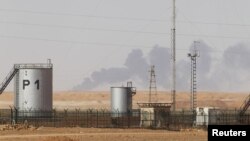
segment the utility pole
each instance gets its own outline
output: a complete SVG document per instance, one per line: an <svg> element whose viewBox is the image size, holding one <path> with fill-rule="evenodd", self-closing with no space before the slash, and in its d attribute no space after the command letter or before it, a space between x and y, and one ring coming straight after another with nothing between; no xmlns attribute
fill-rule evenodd
<svg viewBox="0 0 250 141"><path fill-rule="evenodd" d="M155 71L155 67L156 66L152 65L149 72L150 74L150 78L149 93L149 103L153 102L157 102L158 101L157 94L156 79Z"/></svg>
<svg viewBox="0 0 250 141"><path fill-rule="evenodd" d="M196 75L197 76L196 72L197 68L196 67L197 61L197 57L199 57L199 53L196 47L196 44L200 42L194 41L194 49L192 53L188 53L188 57L190 57L191 61L191 87L190 92L191 90L190 95L190 108L193 112L196 109L197 105L197 84L196 77L197 79Z"/></svg>
<svg viewBox="0 0 250 141"><path fill-rule="evenodd" d="M173 0L173 10L172 21L171 36L171 40L172 56L172 88L171 95L172 105L173 103L172 107L172 110L175 111L176 107L176 38L175 40L176 36L176 21L175 21L176 19L175 0Z"/></svg>

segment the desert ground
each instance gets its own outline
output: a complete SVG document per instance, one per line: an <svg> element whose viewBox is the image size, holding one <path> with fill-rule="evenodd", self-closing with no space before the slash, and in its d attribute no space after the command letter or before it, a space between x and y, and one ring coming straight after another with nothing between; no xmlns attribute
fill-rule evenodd
<svg viewBox="0 0 250 141"><path fill-rule="evenodd" d="M109 91L105 91L78 92L74 92L68 91L70 92L55 92L53 95L53 108L58 109L76 109L74 108L81 109L110 109L110 103L111 95ZM216 92L198 92L197 97L197 103L200 108L205 106L212 107L216 107L228 109L239 109L242 104L244 100L248 95L248 93L226 93L220 92L222 93ZM177 103L177 109L189 109L189 104L190 94L187 92L178 92L176 97ZM10 108L8 107L13 106L14 101L12 92L4 92L0 97L0 108L3 109ZM138 103L144 103L148 101L148 92L144 91L139 91L133 98L133 108L138 108ZM157 102L166 103L170 102L171 98L170 92L158 92L157 96L158 100Z"/></svg>
<svg viewBox="0 0 250 141"><path fill-rule="evenodd" d="M202 130L197 130L181 131L177 132L162 130L137 129L111 129L89 128L58 128L40 127L32 129L34 128L24 130L0 131L0 141L17 141L15 140L22 141L164 141L168 140L175 141L207 141L207 132Z"/></svg>
<svg viewBox="0 0 250 141"><path fill-rule="evenodd" d="M194 129L185 130L177 131L157 130L143 129L113 129L91 128L82 128L78 127L72 128L61 128L39 127L31 127L27 129L17 129L0 131L0 141L17 141L15 140L24 141L97 141L110 140L117 141L115 140L124 141L163 141L167 140L176 141L207 141L207 132L202 130ZM110 109L110 93L102 91L97 91L95 92L55 92L53 95L53 107L56 109L91 109ZM197 97L198 101L198 106L202 107L206 106L213 107L217 107L227 109L239 109L244 100L248 95L248 93L226 93L204 92L199 92ZM177 99L177 109L189 109L189 93L183 92L178 92L176 99ZM13 92L4 92L0 97L0 109L7 109L11 106L13 106ZM138 108L137 102L138 103L148 102L148 92L143 91L139 91L133 98L133 108ZM163 103L170 102L171 97L169 92L158 92L158 101ZM5 124L0 126L6 126Z"/></svg>

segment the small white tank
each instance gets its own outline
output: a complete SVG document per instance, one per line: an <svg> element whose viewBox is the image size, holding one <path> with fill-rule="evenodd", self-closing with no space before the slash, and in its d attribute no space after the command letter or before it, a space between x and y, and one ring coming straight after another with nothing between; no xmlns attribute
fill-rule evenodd
<svg viewBox="0 0 250 141"><path fill-rule="evenodd" d="M128 114L132 112L132 97L136 92L136 91L135 87L132 87L132 82L131 85L126 87L111 87L111 105L112 117L118 117L127 116Z"/></svg>

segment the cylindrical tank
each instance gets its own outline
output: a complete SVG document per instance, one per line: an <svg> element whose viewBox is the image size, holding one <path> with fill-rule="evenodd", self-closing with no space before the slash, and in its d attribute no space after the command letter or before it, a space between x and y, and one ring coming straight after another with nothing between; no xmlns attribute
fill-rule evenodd
<svg viewBox="0 0 250 141"><path fill-rule="evenodd" d="M111 87L111 107L112 117L119 117L127 115L132 111L132 98L133 92L131 87Z"/></svg>
<svg viewBox="0 0 250 141"><path fill-rule="evenodd" d="M25 116L43 116L43 111L45 115L46 113L47 112L52 111L52 75L53 71L52 66L46 67L34 67L31 66L27 67L20 67L19 70L15 76L15 99L14 104L18 111L25 111L24 117ZM41 113L38 112L41 111Z"/></svg>

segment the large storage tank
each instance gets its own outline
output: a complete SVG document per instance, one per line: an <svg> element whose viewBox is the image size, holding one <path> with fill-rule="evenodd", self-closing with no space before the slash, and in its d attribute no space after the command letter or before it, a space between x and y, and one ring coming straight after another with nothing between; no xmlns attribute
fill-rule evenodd
<svg viewBox="0 0 250 141"><path fill-rule="evenodd" d="M132 97L136 92L134 87L128 85L127 87L111 87L111 107L112 117L120 117L125 116L132 112Z"/></svg>
<svg viewBox="0 0 250 141"><path fill-rule="evenodd" d="M15 76L15 98L14 103L15 107L19 112L20 110L20 114L24 114L24 116L34 116L38 115L43 116L43 113L46 114L46 112L52 111L52 88L53 68L51 63L46 63L48 64L18 64L14 66L20 69L19 70Z"/></svg>

